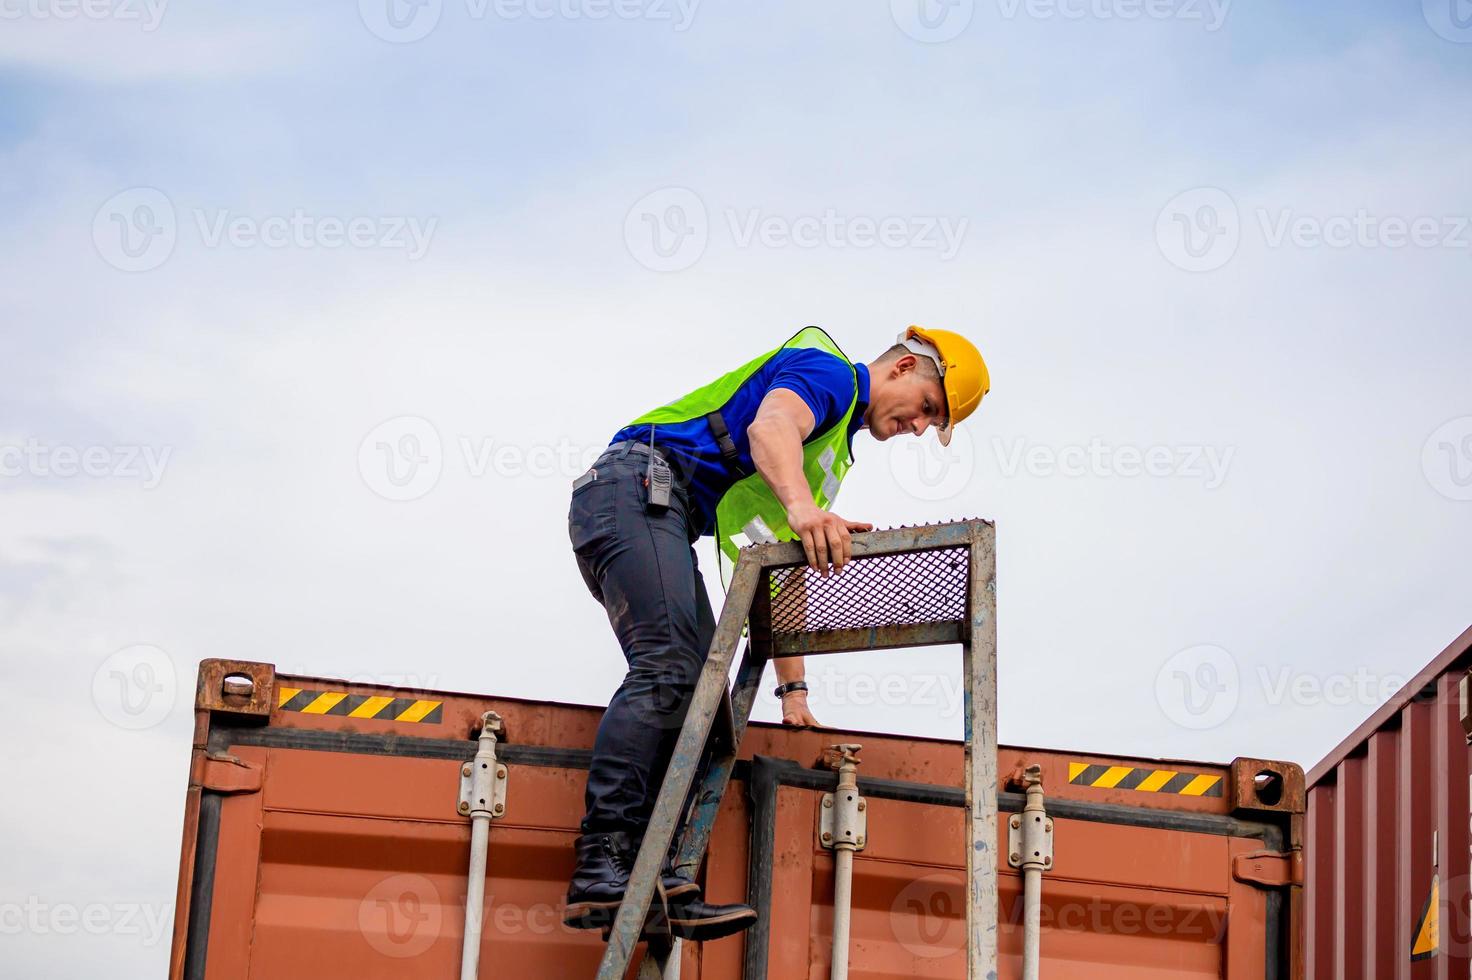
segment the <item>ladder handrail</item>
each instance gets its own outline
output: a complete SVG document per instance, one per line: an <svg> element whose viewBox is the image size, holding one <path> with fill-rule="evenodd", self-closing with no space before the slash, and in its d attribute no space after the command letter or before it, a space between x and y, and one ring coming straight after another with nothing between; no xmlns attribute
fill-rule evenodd
<svg viewBox="0 0 1472 980"><path fill-rule="evenodd" d="M676 864L696 868L704 853L721 795L724 791L765 663L773 654L768 605L771 593L763 586L768 570L801 566L807 562L800 542L756 544L741 550L702 671L693 694L597 975L598 980L623 980L645 920L663 860L685 815L681 812L701 762L717 709L727 693L727 678L748 617L753 618L752 641L747 645L732 704L737 742L721 765L711 767L691 825L685 830ZM853 559L963 547L968 549L966 618L955 635L962 645L965 682L965 794L969 844L967 851L968 900L966 904L968 980L994 977L997 966L997 800L995 527L990 521L973 520L866 532L852 536ZM857 644L865 630L814 630L808 635L840 638L824 652L868 648ZM663 943L649 958L663 966L671 947ZM641 976L653 973L648 962Z"/></svg>

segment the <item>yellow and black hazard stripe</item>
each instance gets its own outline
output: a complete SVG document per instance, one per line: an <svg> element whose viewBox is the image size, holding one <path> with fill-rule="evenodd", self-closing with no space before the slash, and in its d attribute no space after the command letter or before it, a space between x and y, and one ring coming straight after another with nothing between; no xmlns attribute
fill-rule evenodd
<svg viewBox="0 0 1472 980"><path fill-rule="evenodd" d="M354 695L341 692L314 691L281 686L278 693L278 710L311 714L387 720L408 723L436 723L442 720L444 702L412 698Z"/></svg>
<svg viewBox="0 0 1472 980"><path fill-rule="evenodd" d="M1160 769L1099 765L1075 762L1069 762L1069 783L1104 789L1121 789L1152 793L1204 797L1222 797L1224 788L1222 776Z"/></svg>

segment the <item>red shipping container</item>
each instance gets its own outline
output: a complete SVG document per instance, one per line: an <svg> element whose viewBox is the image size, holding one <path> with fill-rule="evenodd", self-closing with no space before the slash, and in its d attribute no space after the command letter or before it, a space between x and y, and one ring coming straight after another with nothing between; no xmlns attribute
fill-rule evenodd
<svg viewBox="0 0 1472 980"><path fill-rule="evenodd" d="M458 977L470 832L456 805L461 766L475 754L474 730L484 711L498 711L508 731L497 758L506 768L505 809L491 824L480 975L519 978L592 977L603 949L599 935L563 928L561 910L598 708L436 692L407 692L316 678L280 676L267 664L207 660L201 664L171 970L173 980ZM1090 980L1197 977L1252 978L1301 976L1297 960L1303 773L1291 764L1241 759L1227 766L1001 747L999 772L1042 766L1056 859L1042 880L1043 975ZM685 980L827 978L830 955L834 857L820 842L820 803L837 778L813 762L833 742L862 743L859 790L867 805L868 837L854 862L850 977L964 977L962 744L950 741L753 724L715 828L701 880L712 901L750 900L762 917L750 932L682 950ZM1001 872L1001 977L1020 976L1021 906L1018 874ZM1022 795L1003 785L998 845L1007 844L1007 816L1021 809Z"/></svg>
<svg viewBox="0 0 1472 980"><path fill-rule="evenodd" d="M1467 672L1472 665L1472 632L1469 628L1311 771L1308 777L1306 927L1308 975L1312 980L1460 980L1469 976L1469 776Z"/></svg>

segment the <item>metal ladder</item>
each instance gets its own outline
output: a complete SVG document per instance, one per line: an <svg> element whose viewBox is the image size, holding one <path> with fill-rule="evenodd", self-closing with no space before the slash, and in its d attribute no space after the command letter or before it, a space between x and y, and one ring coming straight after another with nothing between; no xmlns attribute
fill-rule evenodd
<svg viewBox="0 0 1472 980"><path fill-rule="evenodd" d="M961 644L965 685L965 812L968 826L967 979L995 978L997 967L997 804L995 528L989 521L967 521L866 532L853 536L852 561L841 575L821 577L807 570L800 542L757 544L741 550L706 660L692 697L597 975L598 980L623 980L640 937L662 861L678 833L682 833L674 865L692 879L704 855L766 664L772 658L942 644ZM678 943L652 939L639 973L641 980L661 980L677 969ZM717 717L730 718L685 821L685 805ZM748 621L750 634L732 689L726 690L729 671ZM723 711L729 692L730 713Z"/></svg>

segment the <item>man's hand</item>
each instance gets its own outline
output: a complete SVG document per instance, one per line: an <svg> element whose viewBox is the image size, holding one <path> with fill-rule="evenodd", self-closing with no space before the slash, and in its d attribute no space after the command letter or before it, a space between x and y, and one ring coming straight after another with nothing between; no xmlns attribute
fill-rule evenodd
<svg viewBox="0 0 1472 980"><path fill-rule="evenodd" d="M785 725L797 727L821 727L808 708L807 692L799 690L786 693L782 699L782 720Z"/></svg>
<svg viewBox="0 0 1472 980"><path fill-rule="evenodd" d="M835 514L821 509L812 500L795 502L787 509L787 524L800 538L810 567L827 577L830 562L835 573L841 572L851 557L851 531L873 531L873 524L847 520Z"/></svg>

